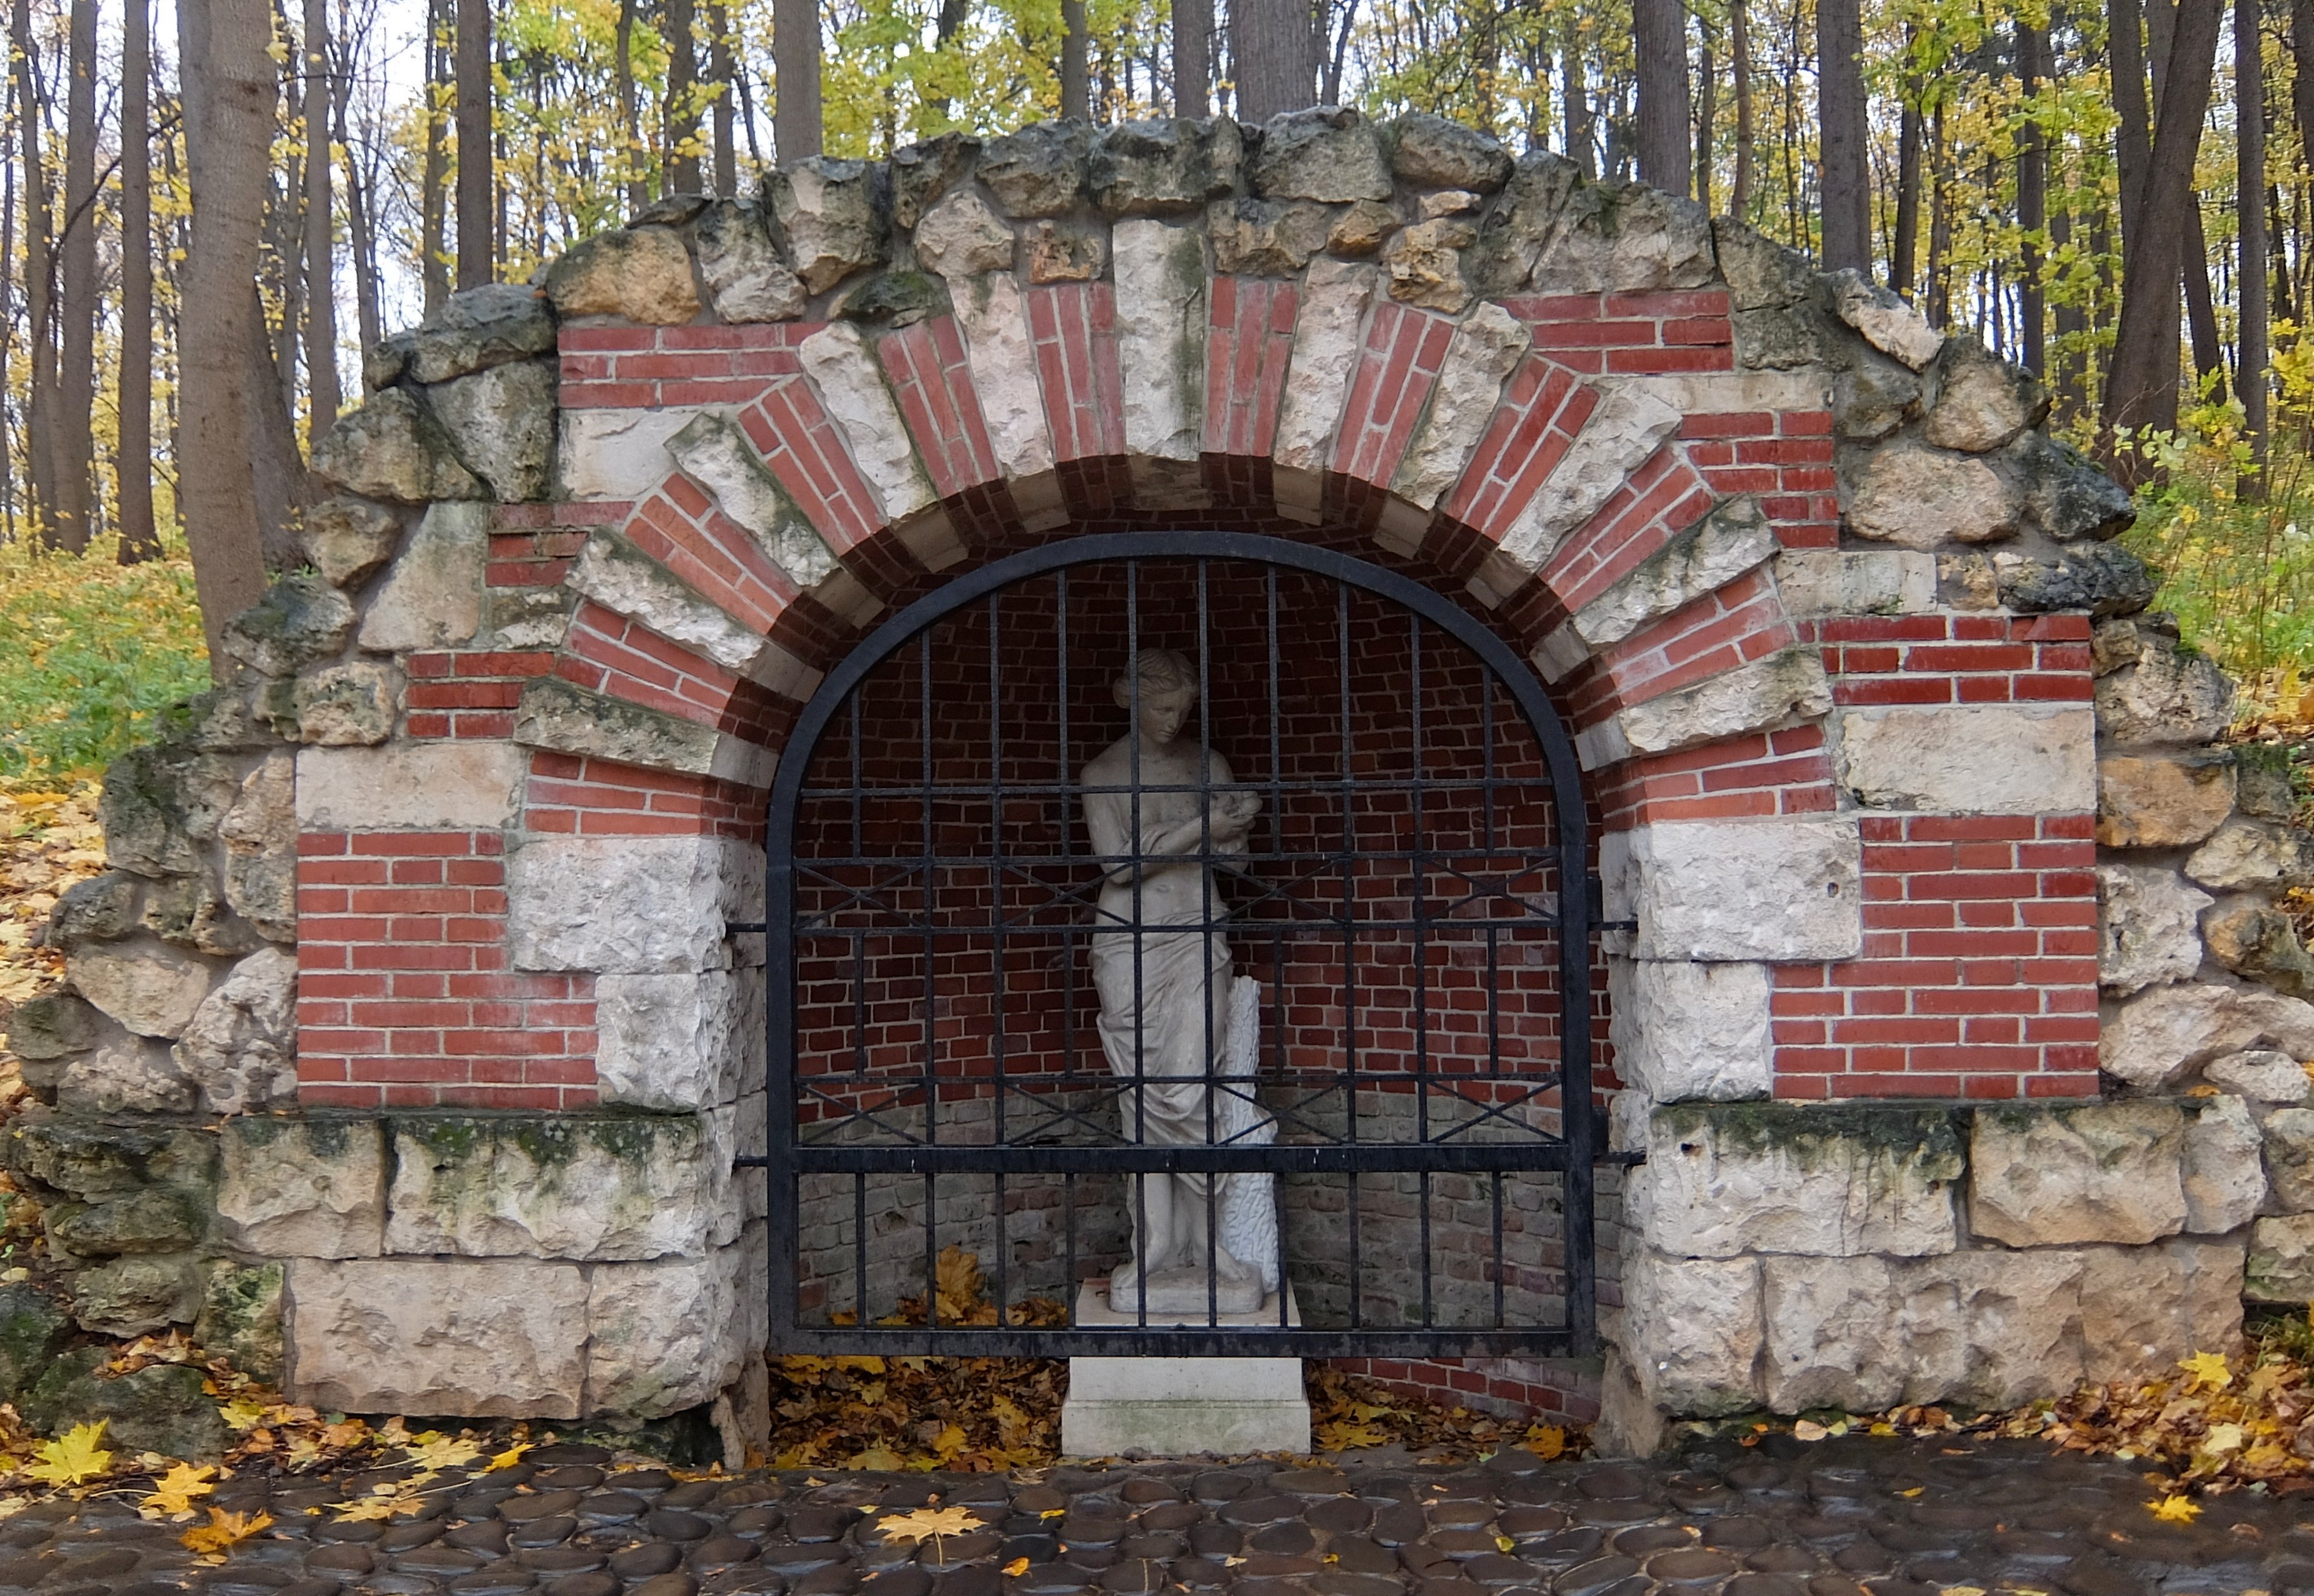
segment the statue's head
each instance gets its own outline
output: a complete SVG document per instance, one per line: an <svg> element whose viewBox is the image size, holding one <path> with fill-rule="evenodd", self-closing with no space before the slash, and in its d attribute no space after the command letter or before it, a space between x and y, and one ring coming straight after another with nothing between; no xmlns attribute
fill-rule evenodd
<svg viewBox="0 0 2314 1596"><path fill-rule="evenodd" d="M1117 705L1130 711L1137 705L1139 727L1153 742L1163 744L1176 736L1199 698L1199 684L1195 668L1186 656L1173 649L1144 649L1134 655L1129 670L1113 683Z"/></svg>

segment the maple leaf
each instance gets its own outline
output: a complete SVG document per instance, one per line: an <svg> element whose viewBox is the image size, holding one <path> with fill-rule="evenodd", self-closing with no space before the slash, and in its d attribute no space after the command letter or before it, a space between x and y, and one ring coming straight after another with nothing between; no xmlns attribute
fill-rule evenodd
<svg viewBox="0 0 2314 1596"><path fill-rule="evenodd" d="M2200 1450L2209 1453L2219 1454L2240 1450L2244 1443L2244 1432L2241 1424L2227 1423L2210 1426Z"/></svg>
<svg viewBox="0 0 2314 1596"><path fill-rule="evenodd" d="M155 1483L155 1490L139 1502L140 1515L148 1519L185 1517L194 1512L193 1498L212 1494L216 1486L210 1483L218 1472L214 1465L177 1464Z"/></svg>
<svg viewBox="0 0 2314 1596"><path fill-rule="evenodd" d="M340 1522L373 1521L386 1521L398 1514L417 1512L424 1504L424 1487L437 1477L430 1472L419 1474L403 1482L387 1482L375 1486L370 1495L352 1501L329 1504L331 1511L339 1513Z"/></svg>
<svg viewBox="0 0 2314 1596"><path fill-rule="evenodd" d="M180 1537L181 1543L199 1556L219 1556L231 1548L271 1526L274 1521L270 1514L261 1512L251 1515L209 1508L210 1523L187 1530Z"/></svg>
<svg viewBox="0 0 2314 1596"><path fill-rule="evenodd" d="M532 1443L524 1442L515 1444L505 1451L492 1455L486 1467L486 1471L497 1471L511 1468L518 1464L532 1448Z"/></svg>
<svg viewBox="0 0 2314 1596"><path fill-rule="evenodd" d="M906 1460L899 1454L879 1444L854 1454L844 1461L843 1467L848 1469L870 1472L896 1472L906 1468Z"/></svg>
<svg viewBox="0 0 2314 1596"><path fill-rule="evenodd" d="M2225 1389L2230 1383L2231 1372L2225 1354L2214 1353L2197 1353L2179 1362L2177 1366L2188 1374L2188 1390L2198 1390L2205 1388L2213 1391Z"/></svg>
<svg viewBox="0 0 2314 1596"><path fill-rule="evenodd" d="M1029 1560L1026 1556L1018 1556L1002 1565L1002 1573L1007 1576L1017 1577L1025 1574L1029 1566Z"/></svg>
<svg viewBox="0 0 2314 1596"><path fill-rule="evenodd" d="M922 1508L886 1518L877 1526L886 1541L905 1540L912 1543L949 1535L962 1535L980 1529L980 1521L967 1508L960 1506L940 1509Z"/></svg>
<svg viewBox="0 0 2314 1596"><path fill-rule="evenodd" d="M2157 1520L2165 1523L2191 1524L2203 1511L2199 1503L2182 1495L2173 1495L2146 1504Z"/></svg>
<svg viewBox="0 0 2314 1596"><path fill-rule="evenodd" d="M57 1439L41 1443L37 1450L38 1460L23 1470L31 1477L50 1485L71 1486L103 1476L110 1467L113 1453L101 1447L106 1420L75 1426Z"/></svg>
<svg viewBox="0 0 2314 1596"><path fill-rule="evenodd" d="M1387 1433L1373 1426L1336 1421L1320 1424L1313 1431L1312 1439L1316 1450L1329 1452L1378 1446L1387 1444L1390 1439Z"/></svg>
<svg viewBox="0 0 2314 1596"><path fill-rule="evenodd" d="M1566 1433L1563 1427L1538 1423L1530 1427L1524 1442L1526 1448L1546 1461L1554 1460L1562 1455L1566 1449Z"/></svg>
<svg viewBox="0 0 2314 1596"><path fill-rule="evenodd" d="M443 1436L435 1432L426 1432L413 1438L403 1449L406 1459L430 1472L471 1462L482 1455L482 1447L470 1440Z"/></svg>
<svg viewBox="0 0 2314 1596"><path fill-rule="evenodd" d="M254 1429L263 1421L265 1411L263 1404L245 1398L238 1398L221 1405L219 1410L226 1424L237 1433L245 1433Z"/></svg>
<svg viewBox="0 0 2314 1596"><path fill-rule="evenodd" d="M370 1436L372 1431L367 1422L358 1418L352 1418L323 1427L320 1438L321 1444L335 1449L348 1450L363 1444Z"/></svg>

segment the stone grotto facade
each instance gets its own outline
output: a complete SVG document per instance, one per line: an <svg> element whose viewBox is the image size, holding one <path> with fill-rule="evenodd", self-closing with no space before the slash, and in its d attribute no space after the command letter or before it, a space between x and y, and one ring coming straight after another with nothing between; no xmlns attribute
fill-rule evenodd
<svg viewBox="0 0 2314 1596"><path fill-rule="evenodd" d="M110 773L102 809L110 868L57 911L70 988L18 1010L10 1038L41 1102L7 1138L85 1328L123 1334L181 1324L330 1409L638 1422L707 1407L734 1447L763 1423L764 1180L732 1161L762 1142L764 1034L762 920L765 791L797 710L878 617L1008 551L1091 531L1173 526L1259 532L1342 548L1448 594L1528 657L1577 736L1603 891L1600 1074L1615 1148L1645 1162L1602 1173L1598 1240L1606 1364L1374 1362L1382 1377L1591 1417L1638 1447L1678 1415L2031 1399L2230 1343L2250 1303L2314 1302L2314 966L2274 899L2310 870L2286 771L2221 745L2232 690L2149 604L2149 575L2115 544L2128 498L2040 428L2048 406L2031 378L1878 291L1647 189L1607 187L1437 119L1314 110L1243 128L1223 119L940 139L876 163L813 158L766 176L760 202L676 198L569 251L530 285L469 291L368 358L368 398L315 450L310 560L230 628L231 679Z"/></svg>

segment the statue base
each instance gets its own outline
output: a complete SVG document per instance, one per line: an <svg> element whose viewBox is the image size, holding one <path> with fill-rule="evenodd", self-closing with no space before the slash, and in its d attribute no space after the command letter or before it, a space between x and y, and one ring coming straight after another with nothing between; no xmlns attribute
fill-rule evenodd
<svg viewBox="0 0 2314 1596"><path fill-rule="evenodd" d="M1293 1357L1073 1357L1062 1421L1062 1451L1074 1457L1233 1455L1271 1451L1308 1452L1312 1421L1303 1381L1303 1360ZM1207 1325L1236 1328L1276 1327L1279 1322L1279 1294L1270 1293L1259 1309L1209 1318L1201 1302L1195 1313L1157 1311L1154 1290L1147 1322L1153 1326ZM1140 1321L1138 1314L1117 1312L1099 1283L1085 1283L1077 1301L1075 1324L1082 1327L1132 1327ZM1285 1323L1298 1327L1302 1321L1289 1283L1285 1292Z"/></svg>

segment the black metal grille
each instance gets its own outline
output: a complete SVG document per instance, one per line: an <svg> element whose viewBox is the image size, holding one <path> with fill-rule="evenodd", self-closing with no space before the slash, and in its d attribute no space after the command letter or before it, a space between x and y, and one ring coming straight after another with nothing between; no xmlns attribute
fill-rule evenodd
<svg viewBox="0 0 2314 1596"><path fill-rule="evenodd" d="M772 1341L776 1351L1037 1354L1550 1355L1594 1347L1589 897L1577 763L1567 734L1531 673L1497 636L1427 587L1335 551L1241 533L1155 532L1074 538L993 563L893 616L826 679L798 722L776 779L769 822L767 1147ZM1261 982L1251 1078L1206 1054L1206 1146L1148 1142L1143 1065L1114 1071L1098 1040L1088 950L1098 930L1225 937L1237 971ZM1278 1292L1259 1323L1223 1322L1216 1298L1187 1326L1135 1309L1122 1324L1082 1322L1079 1289L1120 1260L1144 1173L1275 1176ZM1148 925L1095 909L1113 855L1097 858L1082 810L1105 792L1140 810L1161 793L1193 795L1205 819L1187 861L1208 866L1201 917ZM1194 783L1151 782L1085 786L1082 764L1126 731L1140 698L1115 706L1109 684L1142 648L1183 653L1204 684ZM937 1292L939 1257L951 1244L978 1254L996 1310L969 1323ZM1211 798L1224 789L1253 794L1262 809L1241 848L1214 840ZM1257 1105L1262 1134L1220 1124L1233 1098Z"/></svg>

